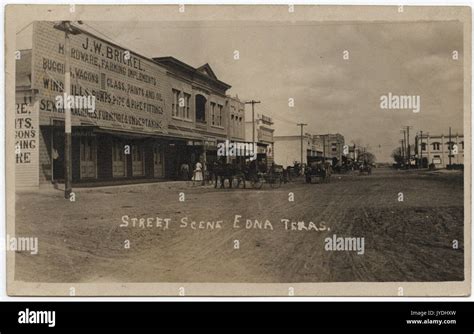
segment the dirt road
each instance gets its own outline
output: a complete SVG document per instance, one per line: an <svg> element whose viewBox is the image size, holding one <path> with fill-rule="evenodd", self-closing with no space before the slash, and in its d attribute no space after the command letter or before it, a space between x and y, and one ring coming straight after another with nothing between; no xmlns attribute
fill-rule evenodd
<svg viewBox="0 0 474 334"><path fill-rule="evenodd" d="M76 202L65 201L61 192L52 190L17 194L16 236L39 237L39 254L33 255L22 252L16 254L16 279L26 281L59 282L276 282L401 281L444 281L463 280L463 179L460 173L423 172L376 169L370 177L356 174L334 175L331 183L309 185L299 181L274 189L265 184L261 190L239 189L221 190L210 187L192 187L183 183L166 183L76 191ZM326 238L340 237L364 238L364 253L359 255L356 251L329 251L325 249ZM166 230L156 226L156 217L171 220ZM132 227L132 218L150 218L144 224ZM192 229L191 221L204 222L201 226L214 228ZM453 249L453 239L459 242L459 249ZM185 194L184 202L179 201L180 193ZM180 220L187 216L186 228ZM238 223L234 226L235 216L241 216ZM253 228L246 229L247 218ZM289 201L293 193L295 201Z"/></svg>

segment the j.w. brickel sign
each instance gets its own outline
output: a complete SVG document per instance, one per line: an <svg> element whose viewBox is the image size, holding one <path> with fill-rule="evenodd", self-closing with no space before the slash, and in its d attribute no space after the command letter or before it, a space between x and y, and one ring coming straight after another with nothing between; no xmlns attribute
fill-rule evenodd
<svg viewBox="0 0 474 334"><path fill-rule="evenodd" d="M164 70L147 58L139 56L130 51L118 47L84 31L77 35L70 35L70 52L66 55L64 42L65 38L64 32L54 29L54 22L35 22L33 29L33 69L32 74L33 88L38 89L39 97L40 124L49 124L51 117L64 118L64 104L67 100L67 96L62 97L65 75L65 57L69 57L71 70L71 101L72 125L89 124L111 129L113 128L135 132L161 132L167 128L168 116L164 109L164 101L167 90L166 74ZM93 101L93 109L89 105L73 104L81 98L86 101ZM63 104L57 102L62 100Z"/></svg>

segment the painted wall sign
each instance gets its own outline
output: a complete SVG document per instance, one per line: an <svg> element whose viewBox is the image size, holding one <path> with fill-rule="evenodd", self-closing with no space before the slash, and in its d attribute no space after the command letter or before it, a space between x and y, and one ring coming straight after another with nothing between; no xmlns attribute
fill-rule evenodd
<svg viewBox="0 0 474 334"><path fill-rule="evenodd" d="M14 124L15 134L15 173L16 187L33 187L39 185L38 175L39 171L39 138L38 105L34 100L32 95L28 93L23 93L17 92L16 97L15 126Z"/></svg>
<svg viewBox="0 0 474 334"><path fill-rule="evenodd" d="M54 22L34 22L33 35L33 88L39 89L39 97L40 120L41 124L49 124L49 117L64 118L64 109L56 105L56 97L63 92L65 68L65 57L69 56L71 67L71 94L75 96L95 96L95 111L80 107L72 109L73 126L86 123L106 128L114 128L143 133L155 132L159 133L166 132L168 125L168 116L164 109L165 103L164 98L167 88L166 72L152 61L109 43L86 32L76 35L70 35L70 52L66 56L64 47L65 33L54 28Z"/></svg>

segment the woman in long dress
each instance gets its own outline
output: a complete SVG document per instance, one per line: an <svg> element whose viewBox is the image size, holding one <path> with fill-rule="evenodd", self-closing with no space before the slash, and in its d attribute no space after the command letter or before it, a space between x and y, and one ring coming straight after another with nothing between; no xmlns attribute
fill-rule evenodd
<svg viewBox="0 0 474 334"><path fill-rule="evenodd" d="M196 181L201 182L202 185L203 183L203 167L200 161L197 161L193 174L193 186L195 182Z"/></svg>

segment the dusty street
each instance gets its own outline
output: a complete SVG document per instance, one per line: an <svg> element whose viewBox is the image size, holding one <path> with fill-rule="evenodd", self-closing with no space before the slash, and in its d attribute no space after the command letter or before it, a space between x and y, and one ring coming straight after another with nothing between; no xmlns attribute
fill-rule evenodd
<svg viewBox="0 0 474 334"><path fill-rule="evenodd" d="M376 168L371 176L354 174L334 175L330 184L306 184L300 180L272 190L267 183L260 189L215 189L211 187L193 187L182 182L174 182L95 189L76 189L76 202L64 201L62 191L52 190L16 194L16 236L39 237L39 254L16 253L16 280L46 282L276 282L401 281L444 281L463 280L463 178L460 172L397 171ZM334 235L341 237L364 237L365 249L363 255L353 251L325 251L325 239ZM171 219L166 230L155 217ZM246 219L252 220L252 228L246 229ZM459 240L459 249L453 249L453 240ZM188 224L184 227L180 220L186 216ZM294 202L289 201L289 192L294 193ZM180 192L185 194L184 202L179 201ZM236 215L242 216L234 227L234 220ZM255 220L268 228L256 226ZM399 201L399 192L403 193L403 201ZM316 228L308 229L310 221ZM140 223L140 217L150 220ZM288 219L287 226L281 219Z"/></svg>

